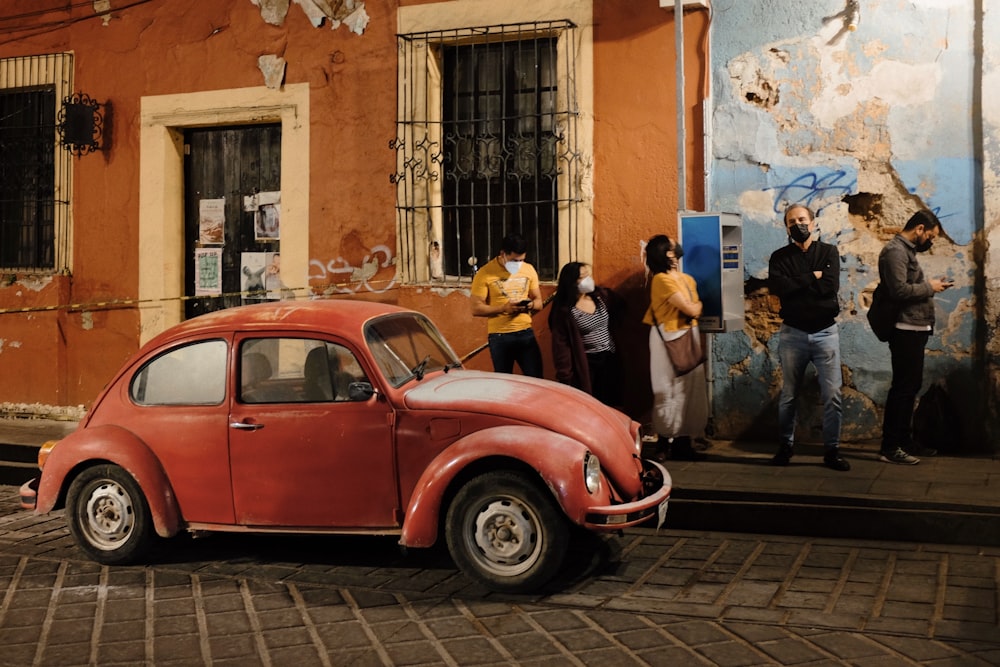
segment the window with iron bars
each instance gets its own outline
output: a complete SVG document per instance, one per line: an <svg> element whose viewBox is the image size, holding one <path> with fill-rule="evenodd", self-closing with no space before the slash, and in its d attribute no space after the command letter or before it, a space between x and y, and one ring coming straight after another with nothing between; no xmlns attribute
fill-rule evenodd
<svg viewBox="0 0 1000 667"><path fill-rule="evenodd" d="M58 144L57 121L57 105L70 91L71 54L48 55L0 59L0 205L0 270L51 272L65 268L68 255L68 200L64 193L69 193L70 157Z"/></svg>
<svg viewBox="0 0 1000 667"><path fill-rule="evenodd" d="M573 23L558 21L399 35L400 84L396 174L400 277L404 282L469 281L477 268L499 253L501 239L510 232L521 233L528 241L528 258L543 280L555 280L560 263L561 237L575 235L579 160L576 143L577 108L572 73L574 68Z"/></svg>

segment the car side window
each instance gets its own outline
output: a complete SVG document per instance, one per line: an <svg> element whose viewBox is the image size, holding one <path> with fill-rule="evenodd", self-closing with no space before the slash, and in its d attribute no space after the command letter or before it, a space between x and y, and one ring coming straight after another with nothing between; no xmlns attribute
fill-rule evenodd
<svg viewBox="0 0 1000 667"><path fill-rule="evenodd" d="M245 403L292 403L349 401L349 383L368 380L353 354L344 346L316 339L289 338L261 338L245 340L241 346L240 361L240 400Z"/></svg>
<svg viewBox="0 0 1000 667"><path fill-rule="evenodd" d="M144 365L133 377L130 386L130 395L133 401L141 405L216 405L225 401L227 344L224 340L209 340L168 350Z"/></svg>

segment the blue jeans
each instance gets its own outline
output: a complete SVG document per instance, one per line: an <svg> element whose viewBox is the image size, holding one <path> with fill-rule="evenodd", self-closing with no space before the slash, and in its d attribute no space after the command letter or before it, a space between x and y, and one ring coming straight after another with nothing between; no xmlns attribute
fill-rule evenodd
<svg viewBox="0 0 1000 667"><path fill-rule="evenodd" d="M823 421L822 426L824 446L828 452L839 447L842 418L842 400L841 396L842 374L840 359L839 334L837 324L812 334L783 324L780 329L779 356L783 379L778 408L778 416L781 446L793 446L796 423L796 400L800 392L807 365L811 362L817 373L823 407Z"/></svg>
<svg viewBox="0 0 1000 667"><path fill-rule="evenodd" d="M515 332L498 334L489 334L488 339L490 353L495 372L513 373L515 360L524 375L541 378L543 374L543 365L541 352L534 334L533 329L530 328Z"/></svg>

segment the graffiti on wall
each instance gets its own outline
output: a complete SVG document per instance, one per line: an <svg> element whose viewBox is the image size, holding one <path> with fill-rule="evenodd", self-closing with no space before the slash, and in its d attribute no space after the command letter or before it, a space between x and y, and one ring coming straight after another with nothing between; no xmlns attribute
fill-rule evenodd
<svg viewBox="0 0 1000 667"><path fill-rule="evenodd" d="M795 204L808 206L814 213L819 213L814 202L821 201L836 201L852 193L856 185L856 179L850 178L845 170L835 170L825 174L820 174L816 172L807 172L784 184L770 187L763 188L763 192L774 191L774 214L783 215L782 206Z"/></svg>
<svg viewBox="0 0 1000 667"><path fill-rule="evenodd" d="M396 262L392 251L387 245L377 245L370 249L357 267L341 256L327 261L312 259L309 264L309 279L311 284L329 294L337 293L348 294L364 291L376 293L384 293L396 285Z"/></svg>

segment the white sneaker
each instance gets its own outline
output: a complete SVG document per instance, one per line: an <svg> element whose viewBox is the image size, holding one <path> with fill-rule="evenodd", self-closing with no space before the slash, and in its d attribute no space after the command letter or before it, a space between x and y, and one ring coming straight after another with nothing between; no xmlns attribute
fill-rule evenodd
<svg viewBox="0 0 1000 667"><path fill-rule="evenodd" d="M920 459L909 454L901 448L897 447L894 451L888 454L884 452L881 453L880 458L881 461L891 463L903 465L915 465L919 463Z"/></svg>

